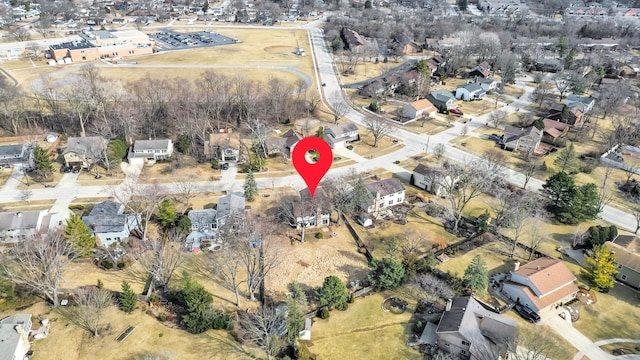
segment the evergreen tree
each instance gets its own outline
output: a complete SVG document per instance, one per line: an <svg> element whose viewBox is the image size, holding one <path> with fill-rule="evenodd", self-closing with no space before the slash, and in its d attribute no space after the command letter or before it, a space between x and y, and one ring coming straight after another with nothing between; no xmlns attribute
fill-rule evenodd
<svg viewBox="0 0 640 360"><path fill-rule="evenodd" d="M288 290L291 294L291 298L295 300L299 305L306 306L307 304L307 300L306 295L300 284L296 281L292 281L287 285L288 289Z"/></svg>
<svg viewBox="0 0 640 360"><path fill-rule="evenodd" d="M127 313L131 313L135 310L137 303L137 296L135 292L131 288L129 282L123 281L121 286L120 305L121 310Z"/></svg>
<svg viewBox="0 0 640 360"><path fill-rule="evenodd" d="M351 204L350 208L357 212L355 213L366 212L370 198L370 194L362 178L359 178L356 183L353 187L351 194Z"/></svg>
<svg viewBox="0 0 640 360"><path fill-rule="evenodd" d="M164 199L160 204L158 208L158 220L163 228L166 230L173 226L175 224L177 217L177 212L173 203L170 199Z"/></svg>
<svg viewBox="0 0 640 360"><path fill-rule="evenodd" d="M322 306L326 306L330 309L346 305L348 297L347 289L345 283L341 279L336 276L329 276L324 279L322 287L317 291L317 295Z"/></svg>
<svg viewBox="0 0 640 360"><path fill-rule="evenodd" d="M37 145L33 148L33 157L34 169L37 175L46 180L52 175L53 170L53 166L46 150Z"/></svg>
<svg viewBox="0 0 640 360"><path fill-rule="evenodd" d="M488 284L488 270L485 263L480 256L481 255L476 255L468 266L464 273L463 280L465 286L476 291L481 295L483 295L487 288Z"/></svg>
<svg viewBox="0 0 640 360"><path fill-rule="evenodd" d="M578 163L577 155L572 142L568 146L558 152L558 156L554 161L554 165L560 167L560 172L566 172L571 173L576 170Z"/></svg>
<svg viewBox="0 0 640 360"><path fill-rule="evenodd" d="M213 327L213 318L214 314L211 308L213 297L202 285L198 283L186 272L184 272L180 284L178 292L174 295L179 304L185 308L185 312L182 319L186 326L188 331L195 334L203 332Z"/></svg>
<svg viewBox="0 0 640 360"><path fill-rule="evenodd" d="M344 49L344 43L340 35L336 35L332 41L332 49L335 53Z"/></svg>
<svg viewBox="0 0 640 360"><path fill-rule="evenodd" d="M287 297L287 310L286 323L287 335L288 339L291 344L295 343L299 336L299 334L304 328L305 317L304 316L297 301L291 297Z"/></svg>
<svg viewBox="0 0 640 360"><path fill-rule="evenodd" d="M549 178L546 183L542 185L543 189L549 194L553 202L553 205L557 207L563 207L567 203L572 200L575 194L576 190L574 179L565 172L558 172Z"/></svg>
<svg viewBox="0 0 640 360"><path fill-rule="evenodd" d="M613 287L615 282L614 277L618 272L616 268L615 255L612 251L603 244L593 247L593 256L584 258L587 266L586 276L593 287L603 292L608 292L609 289Z"/></svg>
<svg viewBox="0 0 640 360"><path fill-rule="evenodd" d="M571 224L576 224L583 221L596 218L600 208L599 205L599 194L597 186L592 183L590 183L576 187L575 196L560 209L559 220L564 223Z"/></svg>
<svg viewBox="0 0 640 360"><path fill-rule="evenodd" d="M250 202L254 200L257 197L258 193L258 188L252 171L250 170L247 175L246 179L245 180L244 187L245 199Z"/></svg>
<svg viewBox="0 0 640 360"><path fill-rule="evenodd" d="M401 262L389 257L385 257L379 262L374 260L370 263L370 267L374 269L372 271L369 275L369 280L377 290L390 289L398 287L404 281L405 275L405 269Z"/></svg>
<svg viewBox="0 0 640 360"><path fill-rule="evenodd" d="M87 226L77 214L73 213L67 220L64 229L63 237L71 245L73 253L77 256L84 257L89 256L96 245L96 240Z"/></svg>
<svg viewBox="0 0 640 360"><path fill-rule="evenodd" d="M121 161L126 157L128 149L126 142L122 139L115 139L109 142L107 151L109 160L110 161L119 163Z"/></svg>

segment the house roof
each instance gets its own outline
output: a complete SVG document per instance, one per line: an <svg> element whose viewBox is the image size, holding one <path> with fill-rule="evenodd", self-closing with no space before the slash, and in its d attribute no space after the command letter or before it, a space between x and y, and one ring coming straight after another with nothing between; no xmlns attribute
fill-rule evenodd
<svg viewBox="0 0 640 360"><path fill-rule="evenodd" d="M224 132L212 132L209 136L209 146L221 146L229 148L240 149L240 134L236 132L226 131Z"/></svg>
<svg viewBox="0 0 640 360"><path fill-rule="evenodd" d="M486 78L480 78L476 79L476 82L486 84L494 84L492 83L497 82L494 78L488 77Z"/></svg>
<svg viewBox="0 0 640 360"><path fill-rule="evenodd" d="M438 89L430 94L431 96L437 100L442 102L445 103L450 100L451 100L455 101L456 99L454 95L450 92L444 89Z"/></svg>
<svg viewBox="0 0 640 360"><path fill-rule="evenodd" d="M323 213L327 213L331 211L331 203L330 199L327 195L323 188L317 188L313 198L311 198L310 194L309 189L305 188L299 192L299 199L298 199L292 203L292 214L296 217L310 216L313 215L308 213L312 209L308 206L311 202L315 203L318 207Z"/></svg>
<svg viewBox="0 0 640 360"><path fill-rule="evenodd" d="M432 167L423 164L419 164L414 168L413 172L418 174L425 175L430 175L436 173L441 174L444 170L445 169Z"/></svg>
<svg viewBox="0 0 640 360"><path fill-rule="evenodd" d="M410 37L403 33L401 33L393 36L392 41L403 47L410 45L414 47L418 47L418 44L411 39Z"/></svg>
<svg viewBox="0 0 640 360"><path fill-rule="evenodd" d="M217 211L214 209L204 209L202 210L190 210L187 215L190 220L191 220L192 224L211 224L215 222L216 218Z"/></svg>
<svg viewBox="0 0 640 360"><path fill-rule="evenodd" d="M411 106L417 111L423 110L427 111L435 111L436 109L434 105L427 99L421 99L408 104Z"/></svg>
<svg viewBox="0 0 640 360"><path fill-rule="evenodd" d="M96 204L91 211L89 215L93 216L114 215L122 213L124 206L120 203L112 201L103 201L103 202Z"/></svg>
<svg viewBox="0 0 640 360"><path fill-rule="evenodd" d="M463 337L471 344L469 350L472 356L486 352L488 350L495 351L494 344L505 344L516 335L517 329L517 322L513 319L505 317L487 310L480 305L472 296L451 298L451 308L443 313L436 331L437 334L455 332L459 334Z"/></svg>
<svg viewBox="0 0 640 360"><path fill-rule="evenodd" d="M216 207L217 213L218 218L223 218L230 215L236 215L244 213L245 203L245 198L243 193L235 192L231 192L226 195L220 198Z"/></svg>
<svg viewBox="0 0 640 360"><path fill-rule="evenodd" d="M541 132L535 126L531 126L524 128L520 128L512 126L506 126L504 130L504 142L507 143L512 142L524 137L529 136L541 136Z"/></svg>
<svg viewBox="0 0 640 360"><path fill-rule="evenodd" d="M384 196L404 191L404 187L399 179L395 178L391 178L382 180L369 184L365 185L369 191L371 195L375 197L375 194L378 193L382 196Z"/></svg>
<svg viewBox="0 0 640 360"><path fill-rule="evenodd" d="M289 148L293 146L303 138L302 134L301 134L296 131L292 129L290 129L282 136L285 140L285 146L289 147Z"/></svg>
<svg viewBox="0 0 640 360"><path fill-rule="evenodd" d="M16 314L0 320L0 360L14 360L14 354L21 341L21 334L17 331L16 326L26 324L31 320L31 314ZM27 331L30 329L23 329L23 331Z"/></svg>
<svg viewBox="0 0 640 360"><path fill-rule="evenodd" d="M535 306L538 310L543 309L548 306L553 304L578 291L579 290L576 284L572 282L560 287L554 291L538 296L527 286L511 281L504 282L505 286L511 286L515 288L519 288L531 301Z"/></svg>
<svg viewBox="0 0 640 360"><path fill-rule="evenodd" d="M139 151L160 150L167 150L171 141L170 139L158 139L156 140L136 140L134 147L134 151Z"/></svg>
<svg viewBox="0 0 640 360"><path fill-rule="evenodd" d="M574 102L573 103L577 102L586 105L588 105L594 102L596 100L592 97L583 96L572 94L571 94L566 97L565 102L567 104Z"/></svg>
<svg viewBox="0 0 640 360"><path fill-rule="evenodd" d="M609 249L615 253L616 264L617 263L638 273L640 273L640 255L638 252L640 249L640 245L636 244L632 242L630 246L626 248L618 244L614 242L605 242L605 244Z"/></svg>
<svg viewBox="0 0 640 360"><path fill-rule="evenodd" d="M41 217L43 217L47 214L47 210L38 210L34 211L28 211L8 212L0 213L0 229L3 230L13 229L14 230L20 230L37 229L39 220L41 222ZM42 224L39 225L42 227Z"/></svg>
<svg viewBox="0 0 640 360"><path fill-rule="evenodd" d="M366 44L366 40L363 36L351 29L345 28L343 31L343 35L346 41L348 46L351 47L360 45L364 45Z"/></svg>
<svg viewBox="0 0 640 360"><path fill-rule="evenodd" d="M339 125L333 126L327 129L327 130L331 130L332 133L335 134L335 137L338 138L345 136L347 133L354 132L352 131L358 132L358 128L355 124L351 123L345 123Z"/></svg>
<svg viewBox="0 0 640 360"><path fill-rule="evenodd" d="M471 70L471 72L476 71L480 72L484 77L488 77L490 74L491 67L488 63L488 62L485 61L479 64Z"/></svg>
<svg viewBox="0 0 640 360"><path fill-rule="evenodd" d="M544 120L543 118L544 128L544 132L548 134L554 138L554 139L560 137L569 126L568 124L551 119L545 118Z"/></svg>
<svg viewBox="0 0 640 360"><path fill-rule="evenodd" d="M12 156L17 155L22 156L25 148L26 148L27 144L13 144L11 145L0 145L0 156Z"/></svg>
<svg viewBox="0 0 640 360"><path fill-rule="evenodd" d="M125 226L134 215L122 214L122 211L124 207L122 204L112 201L104 201L94 206L89 215L81 217L83 221L93 233L106 233L123 231Z"/></svg>
<svg viewBox="0 0 640 360"><path fill-rule="evenodd" d="M535 287L540 291L541 295L547 294L576 280L575 276L571 272L560 260L543 257L528 263L520 267L515 273L528 278Z"/></svg>
<svg viewBox="0 0 640 360"><path fill-rule="evenodd" d="M66 147L62 154L72 153L71 152L79 154L96 154L102 151L106 146L107 141L103 138L98 136L92 137L72 137L68 139Z"/></svg>

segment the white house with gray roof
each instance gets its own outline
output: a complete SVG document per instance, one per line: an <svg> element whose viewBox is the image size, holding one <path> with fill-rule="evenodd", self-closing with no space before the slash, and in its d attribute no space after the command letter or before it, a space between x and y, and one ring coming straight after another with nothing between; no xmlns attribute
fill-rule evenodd
<svg viewBox="0 0 640 360"><path fill-rule="evenodd" d="M324 132L325 138L327 142L332 149L345 147L349 143L359 140L359 134L358 129L356 125L352 123L346 123L327 128Z"/></svg>
<svg viewBox="0 0 640 360"><path fill-rule="evenodd" d="M156 140L137 140L131 149L128 155L128 161L132 164L153 164L159 160L166 160L170 158L174 149L172 141L169 139L158 139Z"/></svg>
<svg viewBox="0 0 640 360"><path fill-rule="evenodd" d="M21 360L26 358L26 355L30 348L28 338L32 325L32 314L15 314L0 320L0 360Z"/></svg>
<svg viewBox="0 0 640 360"><path fill-rule="evenodd" d="M395 178L389 178L365 185L368 191L370 196L367 203L367 213L372 214L376 216L380 215L382 211L388 208L404 202L405 196L405 189L399 179Z"/></svg>
<svg viewBox="0 0 640 360"><path fill-rule="evenodd" d="M113 201L104 201L94 206L88 216L83 216L82 219L96 239L98 243L104 246L109 246L114 243L123 240L130 235L131 231L139 227L140 221L139 216L128 214L123 214L124 205Z"/></svg>
<svg viewBox="0 0 640 360"><path fill-rule="evenodd" d="M480 84L476 83L470 83L463 86L457 87L455 97L464 101L470 101L479 99L483 98L486 94L486 92Z"/></svg>
<svg viewBox="0 0 640 360"><path fill-rule="evenodd" d="M30 145L25 143L25 144L0 145L0 165L3 166L22 165L30 167L33 166L32 154L32 150Z"/></svg>
<svg viewBox="0 0 640 360"><path fill-rule="evenodd" d="M26 211L8 212L0 213L0 242L14 243L28 238L39 233L47 232L48 230L50 220L50 216L46 210L36 210L34 211Z"/></svg>

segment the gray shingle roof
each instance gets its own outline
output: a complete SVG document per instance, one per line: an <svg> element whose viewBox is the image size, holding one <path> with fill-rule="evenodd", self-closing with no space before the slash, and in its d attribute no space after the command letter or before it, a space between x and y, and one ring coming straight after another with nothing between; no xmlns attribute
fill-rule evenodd
<svg viewBox="0 0 640 360"><path fill-rule="evenodd" d="M134 151L138 152L138 151L161 150L167 150L169 146L171 139L159 139L155 140L136 140L134 147Z"/></svg>
<svg viewBox="0 0 640 360"><path fill-rule="evenodd" d="M10 212L0 213L0 229L5 230L9 229L16 230L36 229L38 225L38 222L42 213L46 213L46 211L36 210L38 211L26 211Z"/></svg>
<svg viewBox="0 0 640 360"><path fill-rule="evenodd" d="M232 192L220 198L217 205L218 218L223 218L230 215L238 215L244 213L245 203L244 193Z"/></svg>
<svg viewBox="0 0 640 360"><path fill-rule="evenodd" d="M391 194L400 192L404 190L404 187L399 179L392 178L382 180L366 185L366 186L369 191L371 195L375 197L375 194L379 192L381 196L385 196Z"/></svg>
<svg viewBox="0 0 640 360"><path fill-rule="evenodd" d="M83 222L95 233L121 232L128 222L129 217L134 215L120 214L123 208L122 204L111 201L105 201L95 205L89 215L82 218Z"/></svg>
<svg viewBox="0 0 640 360"><path fill-rule="evenodd" d="M64 154L72 152L79 154L97 154L103 150L106 146L107 141L103 138L98 136L92 137L72 137L68 139L66 148L63 153Z"/></svg>
<svg viewBox="0 0 640 360"><path fill-rule="evenodd" d="M16 156L14 155L22 156L23 152L24 147L25 148L26 144L16 144L12 145L0 145L0 156Z"/></svg>

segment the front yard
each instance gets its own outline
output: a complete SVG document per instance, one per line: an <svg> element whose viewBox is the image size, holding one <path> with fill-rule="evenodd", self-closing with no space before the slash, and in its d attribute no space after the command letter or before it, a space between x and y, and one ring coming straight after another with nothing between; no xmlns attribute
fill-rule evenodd
<svg viewBox="0 0 640 360"><path fill-rule="evenodd" d="M581 307L580 320L573 325L592 341L596 341L615 338L638 339L640 332L640 311L637 310L640 305L640 293L621 284L616 284L614 288L608 293L596 293L597 299L597 303L587 306Z"/></svg>

